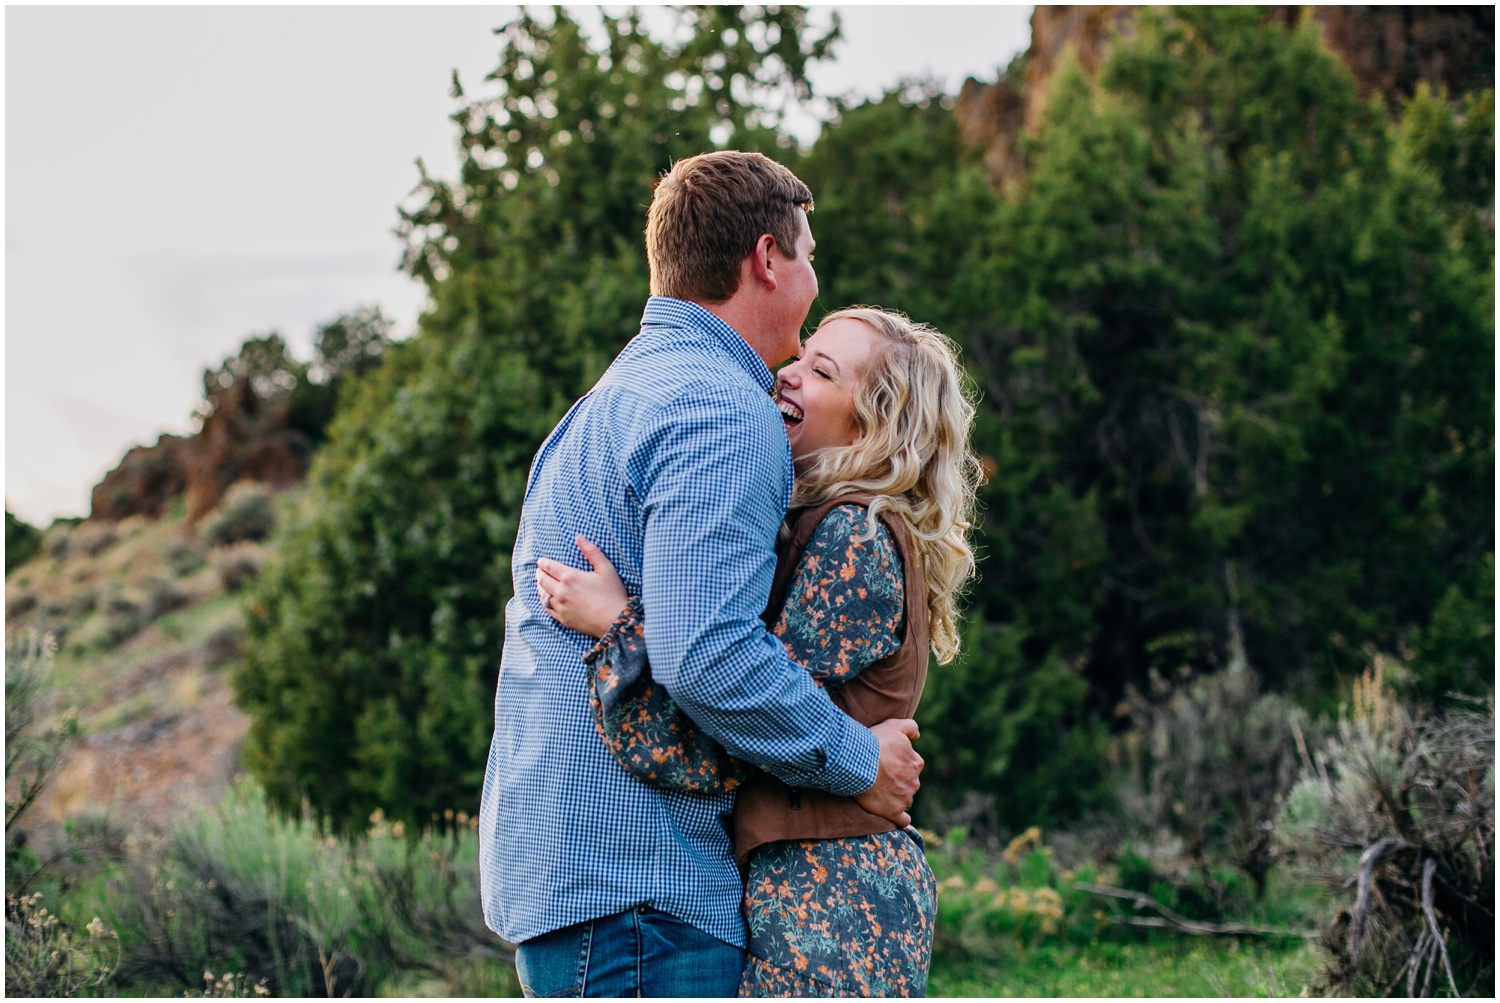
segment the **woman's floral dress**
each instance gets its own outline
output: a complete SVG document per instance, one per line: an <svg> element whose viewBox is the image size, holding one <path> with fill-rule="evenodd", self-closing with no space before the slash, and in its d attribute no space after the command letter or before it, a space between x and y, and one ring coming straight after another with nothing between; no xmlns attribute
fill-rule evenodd
<svg viewBox="0 0 1500 1003"><path fill-rule="evenodd" d="M748 954L740 996L925 996L936 910L936 886L914 829L887 833L842 839L783 841L758 847L750 857L743 910L749 929ZM867 509L849 503L829 510L803 552L781 614L771 630L820 685L832 689L899 648L903 629L903 576L900 552L886 528L880 524L869 541ZM591 655L596 671L607 674L621 669L621 663L645 659L638 603L632 603ZM622 725L604 716L599 727L608 742ZM623 667L629 677L645 676L643 664ZM632 727L640 735L641 701L636 702Z"/></svg>

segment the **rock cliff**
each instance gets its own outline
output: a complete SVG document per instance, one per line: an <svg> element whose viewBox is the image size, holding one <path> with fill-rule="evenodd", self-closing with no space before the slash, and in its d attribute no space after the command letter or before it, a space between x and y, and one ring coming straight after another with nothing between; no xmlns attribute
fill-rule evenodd
<svg viewBox="0 0 1500 1003"><path fill-rule="evenodd" d="M214 394L200 432L188 438L163 434L155 445L132 448L92 491L90 518L115 521L137 515L160 518L179 495L185 495L189 522L195 522L213 508L230 486L240 480L254 480L282 489L302 479L312 459L313 445L308 435L292 426L285 396L259 396L247 380Z"/></svg>
<svg viewBox="0 0 1500 1003"><path fill-rule="evenodd" d="M1412 93L1420 80L1455 93L1494 87L1494 7L1338 6L1266 6L1266 17L1293 29L1307 15L1320 23L1325 44L1350 67L1364 96L1379 92L1394 104ZM1047 85L1065 48L1072 46L1085 72L1096 71L1113 39L1130 35L1138 6L1110 5L1036 6L1033 13L1031 46L997 82L985 83L971 78L964 84L955 109L966 141L984 150L985 162L997 184L1003 184L1019 176L1024 169L1019 137L1036 127L1046 101Z"/></svg>

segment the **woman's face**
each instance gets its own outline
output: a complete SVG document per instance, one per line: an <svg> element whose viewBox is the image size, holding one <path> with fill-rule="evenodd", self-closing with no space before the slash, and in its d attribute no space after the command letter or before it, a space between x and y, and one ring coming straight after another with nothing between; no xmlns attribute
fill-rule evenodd
<svg viewBox="0 0 1500 1003"><path fill-rule="evenodd" d="M804 342L795 360L783 367L777 374L777 398L795 464L798 468L819 449L851 445L859 438L854 411L854 396L864 368L870 359L877 334L862 322L848 317L826 324Z"/></svg>

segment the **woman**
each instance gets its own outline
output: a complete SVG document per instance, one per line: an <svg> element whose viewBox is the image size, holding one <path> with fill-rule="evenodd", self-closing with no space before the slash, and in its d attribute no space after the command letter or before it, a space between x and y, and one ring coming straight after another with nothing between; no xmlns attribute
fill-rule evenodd
<svg viewBox="0 0 1500 1003"><path fill-rule="evenodd" d="M777 398L798 475L766 618L773 631L844 711L866 725L913 714L925 679L929 650L945 664L959 651L954 595L973 573L973 555L967 537L979 467L968 448L972 413L951 341L934 329L874 308L851 308L830 314L777 377ZM935 885L915 832L863 811L853 799L789 787L756 771L741 789L735 808L735 851L748 880L743 908L751 936L741 996L924 996L936 908ZM561 624L602 639L590 656L603 693L612 679L645 677L642 612L598 549L580 538L579 544L595 568L589 574L546 559L539 562L538 585ZM594 696L600 732L629 770L644 775L619 750L621 730L664 763L683 751L677 730L632 727ZM691 757L688 773L733 787L736 768Z"/></svg>

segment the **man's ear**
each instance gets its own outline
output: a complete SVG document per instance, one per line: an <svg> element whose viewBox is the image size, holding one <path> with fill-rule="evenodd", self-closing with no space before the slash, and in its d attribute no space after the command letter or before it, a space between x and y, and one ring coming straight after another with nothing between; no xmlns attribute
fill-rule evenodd
<svg viewBox="0 0 1500 1003"><path fill-rule="evenodd" d="M775 270L775 260L778 255L776 239L770 234L762 234L758 239L753 250L747 259L750 270L750 278L767 291L774 291L778 285Z"/></svg>

